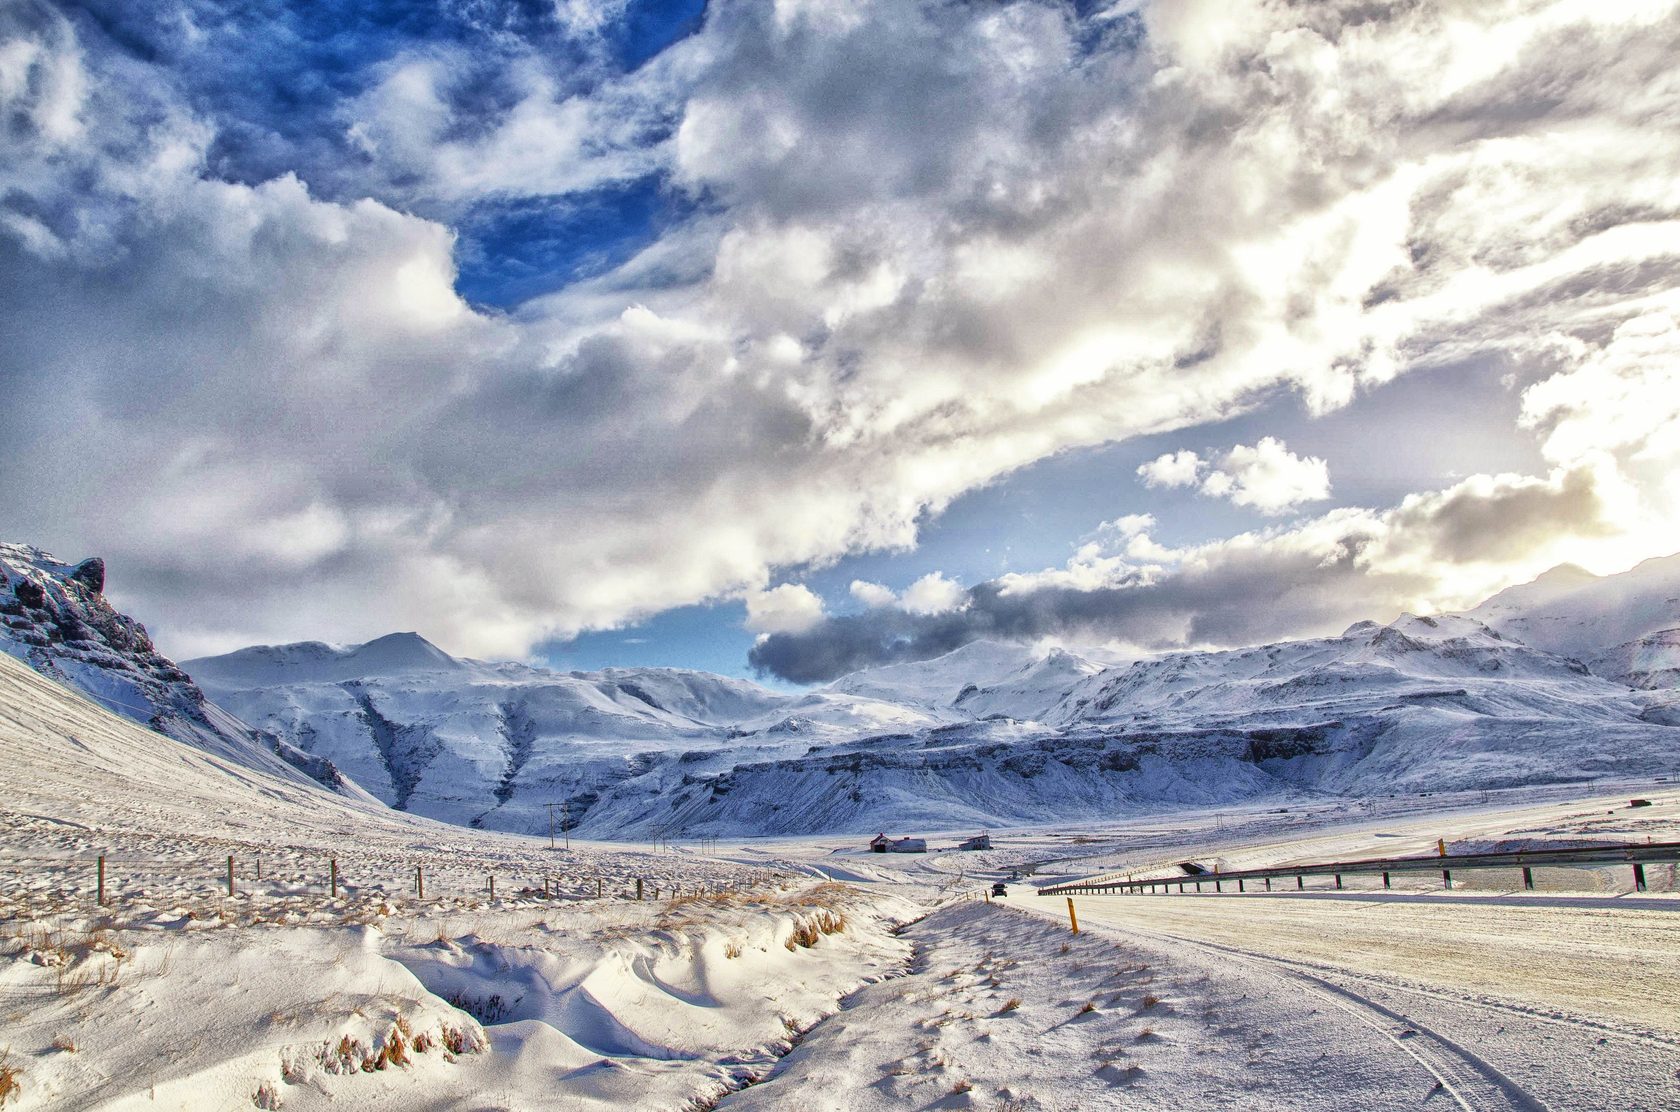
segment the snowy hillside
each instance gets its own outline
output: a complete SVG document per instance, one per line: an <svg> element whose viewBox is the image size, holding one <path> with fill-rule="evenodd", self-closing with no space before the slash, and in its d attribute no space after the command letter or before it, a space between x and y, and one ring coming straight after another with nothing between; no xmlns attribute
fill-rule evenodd
<svg viewBox="0 0 1680 1112"><path fill-rule="evenodd" d="M639 801L655 798L688 779L746 761L797 755L814 744L885 731L917 729L937 720L921 710L842 693L777 694L742 680L680 669L611 669L590 673L563 673L512 663L491 663L453 658L412 632L340 649L317 642L250 648L185 664L219 703L306 751L328 758L389 805L457 823L526 832L547 830L551 803L560 824L596 830L595 809L604 794L625 793ZM645 830L656 828L660 816L651 807L635 817Z"/></svg>
<svg viewBox="0 0 1680 1112"><path fill-rule="evenodd" d="M1143 810L1320 793L1379 794L1580 780L1666 769L1680 737L1669 714L1626 686L1591 674L1581 662L1522 645L1468 618L1406 616L1387 626L1360 622L1340 636L1222 652L1182 652L1107 669L1066 651L987 645L932 661L857 674L826 690L788 697L720 677L652 669L569 674L452 659L412 634L346 650L310 645L253 650L189 664L218 700L312 752L328 756L393 806L459 823L541 832L553 801L569 827L597 837L962 827L1085 819ZM988 684L958 685L965 663L975 665Z"/></svg>
<svg viewBox="0 0 1680 1112"><path fill-rule="evenodd" d="M363 795L327 761L272 738L264 738L208 700L186 672L155 649L143 625L116 611L104 598L105 565L98 557L71 566L31 546L0 543L0 650L87 695L114 712L191 745L266 773L296 779L303 775L353 796Z"/></svg>
<svg viewBox="0 0 1680 1112"><path fill-rule="evenodd" d="M973 642L937 658L876 667L844 676L830 684L827 690L944 711L971 687L990 687L1035 664L1040 654L1026 646L981 640Z"/></svg>
<svg viewBox="0 0 1680 1112"><path fill-rule="evenodd" d="M1615 650L1655 634L1680 628L1680 558L1680 554L1648 560L1621 574L1599 577L1567 564L1551 570L1534 581L1498 593L1465 615L1535 647L1589 661L1606 657Z"/></svg>
<svg viewBox="0 0 1680 1112"><path fill-rule="evenodd" d="M1177 652L1113 667L1068 651L978 641L936 659L872 668L803 694L775 693L741 680L675 669L615 669L582 674L453 658L411 632L345 648L313 643L250 649L185 665L221 705L306 751L331 760L391 806L454 822L529 833L547 830L550 803L565 826L595 837L933 828L1094 818L1129 811L1327 792L1362 795L1553 782L1667 770L1680 738L1673 688L1680 635L1671 634L1674 558L1601 579L1567 567L1498 596L1479 610L1499 618L1503 631L1465 614L1357 623L1342 635L1218 652ZM1518 640L1513 630L1532 629L1568 651L1553 651Z"/></svg>

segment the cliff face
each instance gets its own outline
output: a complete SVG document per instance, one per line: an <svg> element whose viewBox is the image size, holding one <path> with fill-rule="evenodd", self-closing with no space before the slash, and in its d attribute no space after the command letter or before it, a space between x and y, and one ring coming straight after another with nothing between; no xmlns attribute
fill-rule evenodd
<svg viewBox="0 0 1680 1112"><path fill-rule="evenodd" d="M247 766L294 779L307 779L352 795L364 795L327 760L304 752L273 736L255 731L213 703L177 663L158 652L143 625L113 608L104 596L105 564L97 557L70 565L33 546L0 542L0 650L76 690L107 709L171 737Z"/></svg>

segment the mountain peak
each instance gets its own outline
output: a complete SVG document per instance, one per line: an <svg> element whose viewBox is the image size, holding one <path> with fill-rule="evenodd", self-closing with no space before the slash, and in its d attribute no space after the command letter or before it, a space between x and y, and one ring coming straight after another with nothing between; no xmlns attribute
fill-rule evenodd
<svg viewBox="0 0 1680 1112"><path fill-rule="evenodd" d="M455 669L462 666L461 662L447 654L415 631L388 634L351 649L346 655L366 669Z"/></svg>

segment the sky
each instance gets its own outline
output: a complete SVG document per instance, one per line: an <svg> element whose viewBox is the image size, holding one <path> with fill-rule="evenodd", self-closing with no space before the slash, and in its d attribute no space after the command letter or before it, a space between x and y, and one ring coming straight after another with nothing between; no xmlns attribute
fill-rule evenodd
<svg viewBox="0 0 1680 1112"><path fill-rule="evenodd" d="M1608 574L1680 547L1680 8L1651 0L942 2L802 0L254 3L0 0L0 536L75 558L105 556L110 594L177 659L305 638L350 643L413 629L454 654L561 665L676 664L800 685L989 638L1140 653L1334 633L1356 620L1465 607L1564 561Z"/></svg>

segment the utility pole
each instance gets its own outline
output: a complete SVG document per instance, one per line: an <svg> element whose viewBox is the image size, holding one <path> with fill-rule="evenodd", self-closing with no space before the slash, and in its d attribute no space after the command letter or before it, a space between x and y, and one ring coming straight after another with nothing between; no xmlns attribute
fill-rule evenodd
<svg viewBox="0 0 1680 1112"><path fill-rule="evenodd" d="M548 809L550 833L550 849L554 850L556 838L554 816L554 809L557 805L561 810L561 819L560 828L565 840L565 848L569 851L568 805L567 801L563 800L557 803L551 802L546 804Z"/></svg>

